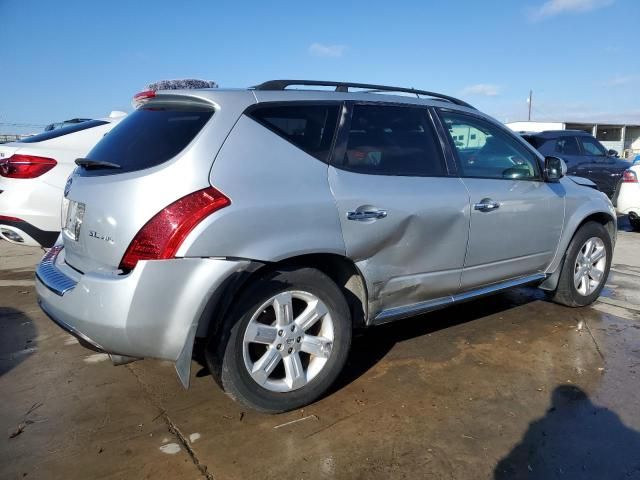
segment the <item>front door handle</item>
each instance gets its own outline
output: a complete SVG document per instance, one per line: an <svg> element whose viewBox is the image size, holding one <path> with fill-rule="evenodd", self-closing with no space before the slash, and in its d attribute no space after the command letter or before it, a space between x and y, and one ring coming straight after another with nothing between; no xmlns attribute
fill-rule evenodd
<svg viewBox="0 0 640 480"><path fill-rule="evenodd" d="M387 217L387 211L383 210L357 210L347 212L347 219L350 220L360 221L369 220L381 219Z"/></svg>
<svg viewBox="0 0 640 480"><path fill-rule="evenodd" d="M479 203L475 203L474 205L474 209L479 211L486 212L492 211L497 209L501 206L500 205L499 203L494 201L489 198L484 198L486 199L482 199Z"/></svg>

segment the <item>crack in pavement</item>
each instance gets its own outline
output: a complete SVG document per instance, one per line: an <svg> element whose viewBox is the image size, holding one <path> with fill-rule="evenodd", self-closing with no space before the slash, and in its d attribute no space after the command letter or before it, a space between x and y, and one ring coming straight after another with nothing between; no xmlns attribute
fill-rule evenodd
<svg viewBox="0 0 640 480"><path fill-rule="evenodd" d="M584 319L584 324L585 328L589 334L595 346L597 352L601 358L603 362L603 364L606 364L605 356L601 350L599 345L590 328L587 321L585 320Z"/></svg>
<svg viewBox="0 0 640 480"><path fill-rule="evenodd" d="M153 419L155 420L161 416L167 426L168 431L175 436L180 444L185 450L191 459L192 462L206 480L215 480L214 475L208 471L207 465L201 462L187 439L177 426L171 419L164 408L163 409L156 397L147 387L140 377L130 365L124 365L129 370L148 397L148 401L156 408L160 411L160 414Z"/></svg>

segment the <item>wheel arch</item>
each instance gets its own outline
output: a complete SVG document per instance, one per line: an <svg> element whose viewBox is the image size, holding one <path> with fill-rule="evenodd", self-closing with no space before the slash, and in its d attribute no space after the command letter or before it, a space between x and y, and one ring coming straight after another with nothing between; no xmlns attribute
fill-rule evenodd
<svg viewBox="0 0 640 480"><path fill-rule="evenodd" d="M222 290L212 296L199 321L197 332L197 338L207 338L213 336L217 336L224 324L224 317L233 303L233 299L238 297L249 285L275 270L286 268L316 268L331 278L338 286L344 294L351 313L354 328L366 327L367 309L367 301L368 297L366 283L362 274L354 262L346 257L333 253L313 253L294 256L270 263L255 262L250 270L240 273L228 281Z"/></svg>
<svg viewBox="0 0 640 480"><path fill-rule="evenodd" d="M617 219L611 212L599 210L596 210L582 216L574 217L574 221L569 223L566 230L567 234L561 238L556 256L549 269L550 275L540 286L541 290L554 291L557 287L567 250L573 238L583 225L592 221L600 224L605 227L611 238L612 245L615 247L617 231Z"/></svg>

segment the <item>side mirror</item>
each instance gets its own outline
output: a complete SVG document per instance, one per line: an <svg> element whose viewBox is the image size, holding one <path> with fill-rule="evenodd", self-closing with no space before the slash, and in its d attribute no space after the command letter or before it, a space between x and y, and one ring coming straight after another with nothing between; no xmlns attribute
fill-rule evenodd
<svg viewBox="0 0 640 480"><path fill-rule="evenodd" d="M552 183L558 182L562 177L566 175L567 171L567 166L563 159L553 156L545 157L544 169L544 173L545 181Z"/></svg>
<svg viewBox="0 0 640 480"><path fill-rule="evenodd" d="M613 149L609 149L607 152L607 155L613 157L619 157L619 152Z"/></svg>

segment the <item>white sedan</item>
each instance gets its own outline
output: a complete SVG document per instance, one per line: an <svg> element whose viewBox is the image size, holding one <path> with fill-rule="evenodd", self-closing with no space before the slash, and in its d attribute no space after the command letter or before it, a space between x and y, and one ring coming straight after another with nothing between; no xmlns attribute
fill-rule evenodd
<svg viewBox="0 0 640 480"><path fill-rule="evenodd" d="M60 214L64 187L67 179L76 166L75 160L86 155L98 141L127 115L122 112L113 112L106 118L86 121L46 132L11 143L0 144L0 237L10 242L24 245L50 247L54 243L61 229Z"/></svg>
<svg viewBox="0 0 640 480"><path fill-rule="evenodd" d="M616 208L618 214L623 214L628 215L631 225L635 231L640 231L640 185L639 181L640 175L640 164L636 163L624 172L617 197Z"/></svg>

